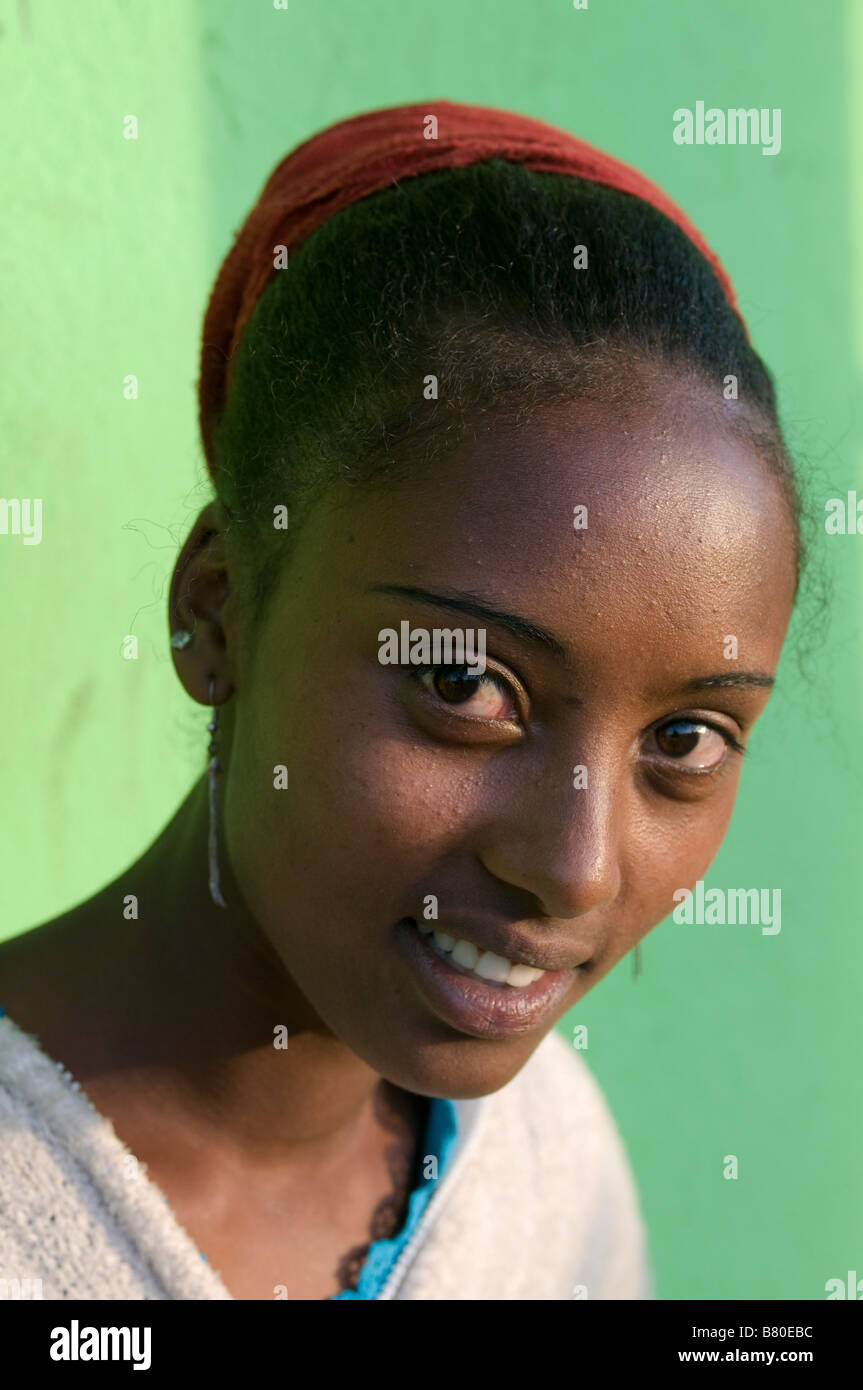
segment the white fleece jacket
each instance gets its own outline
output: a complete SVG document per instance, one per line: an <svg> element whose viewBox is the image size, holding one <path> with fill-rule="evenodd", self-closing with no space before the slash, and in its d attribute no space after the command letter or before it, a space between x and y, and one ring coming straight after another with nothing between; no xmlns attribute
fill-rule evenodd
<svg viewBox="0 0 863 1390"><path fill-rule="evenodd" d="M456 1148L412 1238L379 1296L397 1300L471 1300L648 1299L654 1296L644 1228L624 1148L602 1094L583 1060L552 1030L512 1082L486 1098L456 1102L459 1130ZM166 1199L70 1075L7 1016L0 1017L0 1297L21 1297L16 1281L41 1280L44 1300L231 1300L231 1294L180 1225Z"/></svg>

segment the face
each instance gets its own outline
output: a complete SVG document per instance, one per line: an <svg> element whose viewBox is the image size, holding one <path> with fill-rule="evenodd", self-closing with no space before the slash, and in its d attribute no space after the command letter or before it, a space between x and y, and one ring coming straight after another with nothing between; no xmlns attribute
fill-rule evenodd
<svg viewBox="0 0 863 1390"><path fill-rule="evenodd" d="M234 690L223 812L226 850L238 887L320 1030L334 1035L388 1081L421 1094L466 1098L491 1093L513 1078L558 1019L675 907L674 890L693 887L716 856L731 815L746 741L766 702L791 612L794 584L792 530L778 485L751 450L720 429L694 393L668 383L628 406L589 402L544 408L521 426L486 418L471 439L427 467L382 483L327 494L304 523L249 654L241 657L242 612L230 595L223 610ZM485 671L452 668L453 652L413 649L424 664L381 662L382 631L463 631L485 655ZM287 767L288 787L273 787L278 765Z"/></svg>

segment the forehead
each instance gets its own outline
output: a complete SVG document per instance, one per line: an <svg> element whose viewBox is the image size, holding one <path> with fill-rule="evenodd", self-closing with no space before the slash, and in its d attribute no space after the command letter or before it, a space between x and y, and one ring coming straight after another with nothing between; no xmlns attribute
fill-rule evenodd
<svg viewBox="0 0 863 1390"><path fill-rule="evenodd" d="M612 626L621 646L640 648L648 641L716 643L731 634L755 644L764 663L778 659L794 589L793 531L782 491L764 462L682 389L664 402L588 402L544 407L519 423L497 416L481 417L468 439L370 488L359 488L329 513L327 546L334 583L382 582L469 591L555 629L568 644L610 639Z"/></svg>

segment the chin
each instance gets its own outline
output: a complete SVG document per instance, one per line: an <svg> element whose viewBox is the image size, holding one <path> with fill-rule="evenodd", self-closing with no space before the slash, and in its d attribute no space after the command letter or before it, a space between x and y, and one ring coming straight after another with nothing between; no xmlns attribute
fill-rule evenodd
<svg viewBox="0 0 863 1390"><path fill-rule="evenodd" d="M528 1060L545 1035L530 1034L515 1041L503 1042L456 1036L442 1023L439 1030L431 1029L424 1038L405 1039L403 1047L394 1055L391 1041L384 1056L375 1047L360 1054L374 1070L393 1085L418 1095L455 1100L473 1100L492 1094L510 1082Z"/></svg>

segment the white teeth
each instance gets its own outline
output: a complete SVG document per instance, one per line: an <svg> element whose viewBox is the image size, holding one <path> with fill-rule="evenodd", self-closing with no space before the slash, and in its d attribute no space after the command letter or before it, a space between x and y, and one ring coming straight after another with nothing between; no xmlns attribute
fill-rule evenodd
<svg viewBox="0 0 863 1390"><path fill-rule="evenodd" d="M482 978L492 980L499 983L505 983L512 968L512 964L509 960L487 950L479 958L475 967L475 972Z"/></svg>
<svg viewBox="0 0 863 1390"><path fill-rule="evenodd" d="M426 936L431 935L438 951L451 956L453 963L483 979L517 988L524 988L544 974L543 970L520 963L514 964L506 958L490 951L481 952L475 944L464 939L457 939L446 933L417 924L419 929Z"/></svg>
<svg viewBox="0 0 863 1390"><path fill-rule="evenodd" d="M512 966L507 980L507 984L518 987L523 987L531 983L536 979L540 977L544 972L538 969L524 964L519 963Z"/></svg>
<svg viewBox="0 0 863 1390"><path fill-rule="evenodd" d="M452 958L454 962L468 969L476 968L480 953L474 944L463 939L458 939L451 952Z"/></svg>

